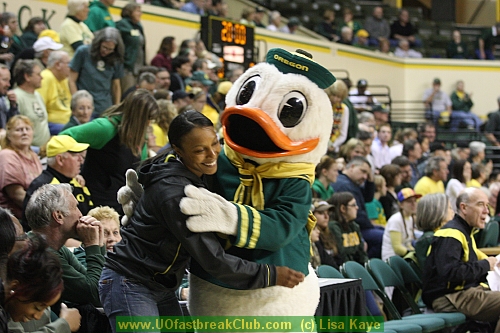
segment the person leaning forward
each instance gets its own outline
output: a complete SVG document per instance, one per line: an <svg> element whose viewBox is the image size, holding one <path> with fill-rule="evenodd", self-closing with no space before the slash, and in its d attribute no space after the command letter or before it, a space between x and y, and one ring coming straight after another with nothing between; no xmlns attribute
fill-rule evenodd
<svg viewBox="0 0 500 333"><path fill-rule="evenodd" d="M457 198L457 213L454 218L443 226L440 230L436 231L428 253L423 275L423 292L422 297L425 303L437 312L462 312L470 319L495 323L496 327L495 332L500 333L500 291L491 291L485 283L488 271L493 270L496 264L496 258L488 256L476 248L473 235L477 229L483 229L489 215L488 204L488 196L478 188L467 188L461 192Z"/></svg>

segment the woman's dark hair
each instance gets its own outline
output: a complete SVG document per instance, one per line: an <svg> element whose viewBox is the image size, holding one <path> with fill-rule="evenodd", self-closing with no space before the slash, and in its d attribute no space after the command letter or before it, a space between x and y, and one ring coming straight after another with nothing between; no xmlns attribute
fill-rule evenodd
<svg viewBox="0 0 500 333"><path fill-rule="evenodd" d="M189 110L174 118L170 125L168 133L168 139L172 146L182 147L181 143L184 136L191 132L192 128L208 127L212 126L213 128L213 123L204 115L197 111L193 110Z"/></svg>
<svg viewBox="0 0 500 333"><path fill-rule="evenodd" d="M16 232L15 226L12 220L11 216L7 210L0 208L0 278L5 279L5 272L8 256L15 244Z"/></svg>
<svg viewBox="0 0 500 333"><path fill-rule="evenodd" d="M13 289L14 293L12 297L23 297L29 302L47 302L55 298L63 289L62 271L61 264L58 257L48 249L46 241L40 236L35 235L27 241L24 248L10 255L7 264L7 276L6 280L10 282L17 280L19 284Z"/></svg>
<svg viewBox="0 0 500 333"><path fill-rule="evenodd" d="M113 66L117 63L124 61L124 45L120 33L116 28L111 27L107 27L101 30L100 30L95 33L95 37L92 42L90 48L90 53L92 61L96 63L100 60L111 66ZM101 44L106 41L110 41L115 43L115 51L103 58L100 51Z"/></svg>
<svg viewBox="0 0 500 333"><path fill-rule="evenodd" d="M129 3L124 7L122 8L121 15L122 18L130 18L134 10L139 7L139 8L141 7L139 4L135 3Z"/></svg>
<svg viewBox="0 0 500 333"><path fill-rule="evenodd" d="M386 185L389 187L395 187L395 180L397 175L401 174L401 169L399 165L395 164L385 164L380 170L380 175L382 175L386 181Z"/></svg>
<svg viewBox="0 0 500 333"><path fill-rule="evenodd" d="M469 162L466 160L456 160L454 164L452 170L452 178L456 179L461 183L465 183L465 180L463 175L464 169L465 164Z"/></svg>
<svg viewBox="0 0 500 333"><path fill-rule="evenodd" d="M41 17L34 17L30 19L24 30L24 32L29 31L34 32L34 27L36 24L44 22L44 19Z"/></svg>
<svg viewBox="0 0 500 333"><path fill-rule="evenodd" d="M334 206L331 209L331 220L339 222L341 226L347 226L346 224L351 221L347 221L341 211L341 206L346 206L347 208L348 203L354 199L354 196L349 192L336 192L326 201L330 204Z"/></svg>
<svg viewBox="0 0 500 333"><path fill-rule="evenodd" d="M168 37L164 37L162 41L159 49L157 53L160 53L166 56L170 56L173 51L173 46L175 39L175 37L171 36L166 36Z"/></svg>

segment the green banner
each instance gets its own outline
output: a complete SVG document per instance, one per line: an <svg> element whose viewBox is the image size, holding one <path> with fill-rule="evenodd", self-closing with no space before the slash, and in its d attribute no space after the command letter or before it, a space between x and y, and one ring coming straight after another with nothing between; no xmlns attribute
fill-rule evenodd
<svg viewBox="0 0 500 333"><path fill-rule="evenodd" d="M209 316L186 317L178 316L163 316L159 317L151 316L118 316L116 319L116 332L183 332L187 331L206 332L384 332L384 322L383 317L361 316L340 316L334 317L320 316L316 317L310 316Z"/></svg>

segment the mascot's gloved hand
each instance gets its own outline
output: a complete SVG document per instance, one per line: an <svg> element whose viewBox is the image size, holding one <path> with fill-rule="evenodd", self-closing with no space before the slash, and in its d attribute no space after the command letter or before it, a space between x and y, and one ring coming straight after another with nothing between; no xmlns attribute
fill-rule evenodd
<svg viewBox="0 0 500 333"><path fill-rule="evenodd" d="M187 220L187 228L193 232L219 232L228 235L237 235L238 217L237 208L231 203L222 197L203 188L199 188L192 185L187 185L184 190L186 197L182 198L180 204L181 212L190 216Z"/></svg>
<svg viewBox="0 0 500 333"><path fill-rule="evenodd" d="M138 177L136 172L132 169L128 169L126 172L126 185L120 188L117 194L117 199L118 203L120 203L125 214L122 218L121 223L124 227L127 225L134 212L136 205L143 192L143 189L141 185L138 181Z"/></svg>

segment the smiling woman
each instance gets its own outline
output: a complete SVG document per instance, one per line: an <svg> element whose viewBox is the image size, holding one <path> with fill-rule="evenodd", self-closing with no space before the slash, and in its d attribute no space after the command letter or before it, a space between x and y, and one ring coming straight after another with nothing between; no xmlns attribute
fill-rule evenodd
<svg viewBox="0 0 500 333"><path fill-rule="evenodd" d="M0 193L0 207L9 208L17 218L21 218L22 212L23 201L26 194L26 190L29 186L32 180L41 174L42 170L42 166L38 156L30 149L33 139L33 130L31 121L25 116L18 115L11 118L8 122L6 127L7 131L4 141L1 145L3 149L0 152L0 187L2 190Z"/></svg>

